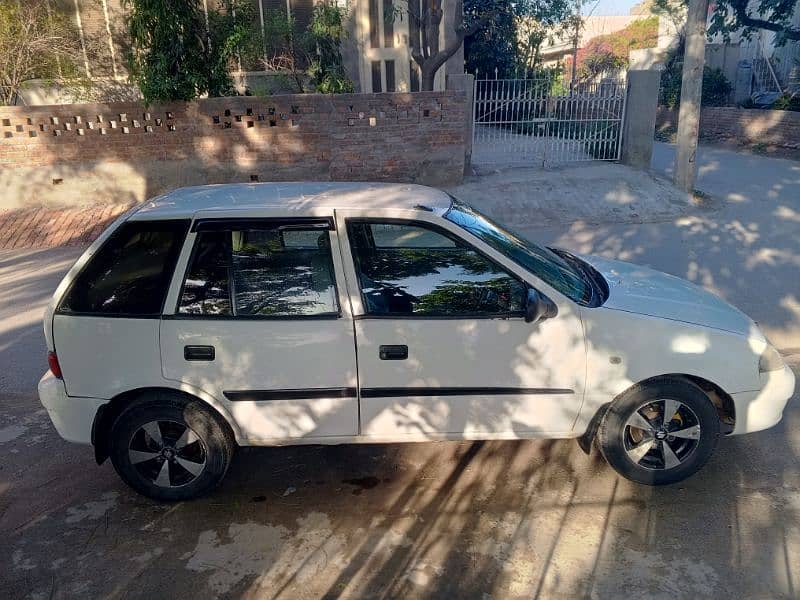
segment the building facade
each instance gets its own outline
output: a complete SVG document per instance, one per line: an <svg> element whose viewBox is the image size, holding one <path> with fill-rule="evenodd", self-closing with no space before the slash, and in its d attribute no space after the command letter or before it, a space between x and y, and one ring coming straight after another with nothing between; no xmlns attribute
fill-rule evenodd
<svg viewBox="0 0 800 600"><path fill-rule="evenodd" d="M355 91L368 93L420 91L419 69L412 59L410 37L414 32L408 14L409 2L420 4L423 0L336 0L345 11L347 34L341 46L347 76L353 82ZM48 9L68 14L80 36L84 73L93 86L95 99L100 101L136 99L138 92L129 83L125 56L129 47L125 22L127 8L121 0L48 0ZM278 15L293 18L295 34L305 33L311 21L315 0L239 0L238 6L247 5L247 12L263 32L270 19ZM269 58L265 44L264 57L238 61L231 73L239 89L254 88L256 93L279 93L297 90L281 89L276 73L268 68ZM41 84L33 84L23 94L22 102L29 104L63 103L72 101L69 92ZM455 34L453 29L455 1L443 0L442 5L444 15L440 29L440 47L444 46ZM437 73L434 90L444 90L447 73L463 73L463 47ZM206 14L217 7L219 0L197 0Z"/></svg>

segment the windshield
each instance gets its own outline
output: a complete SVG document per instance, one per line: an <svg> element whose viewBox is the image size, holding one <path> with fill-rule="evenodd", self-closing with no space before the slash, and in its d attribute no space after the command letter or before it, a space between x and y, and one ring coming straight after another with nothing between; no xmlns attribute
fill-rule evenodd
<svg viewBox="0 0 800 600"><path fill-rule="evenodd" d="M444 217L448 220L463 228L529 271L547 284L574 301L583 305L589 305L592 301L594 293L591 281L576 264L569 262L550 250L510 233L468 205L454 199L452 205Z"/></svg>

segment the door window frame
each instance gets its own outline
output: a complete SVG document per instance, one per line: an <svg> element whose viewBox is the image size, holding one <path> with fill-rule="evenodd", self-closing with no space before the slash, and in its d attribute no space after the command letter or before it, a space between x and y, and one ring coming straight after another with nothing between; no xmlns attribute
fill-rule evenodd
<svg viewBox="0 0 800 600"><path fill-rule="evenodd" d="M343 256L343 260L349 260L348 266L352 268L355 279L353 283L355 293L359 299L361 306L361 313L353 316L354 320L370 319L383 320L390 319L413 320L463 320L467 319L498 320L524 320L524 310L496 314L476 313L465 313L457 315L392 314L370 314L367 310L367 306L360 281L359 272L356 262L356 255L350 238L349 223L404 225L420 227L441 235L454 242L457 246L476 253L506 275L521 284L526 291L533 286L518 275L456 233L436 223L416 218L367 216L345 216L342 225L346 235L346 243L349 255L349 259Z"/></svg>
<svg viewBox="0 0 800 600"><path fill-rule="evenodd" d="M184 245L176 265L165 304L165 311L160 318L168 320L239 321L271 321L282 320L325 321L341 319L349 314L345 303L349 303L348 297L343 295L339 279L342 270L340 253L335 222L332 216L311 216L297 217L275 216L202 216L196 215L187 234ZM205 231L236 230L237 227L255 230L272 230L281 225L311 228L316 225L319 230L328 232L331 263L333 271L334 296L337 302L337 311L322 314L302 315L213 315L179 313L183 289L199 245L199 234ZM173 312L166 313L166 306Z"/></svg>

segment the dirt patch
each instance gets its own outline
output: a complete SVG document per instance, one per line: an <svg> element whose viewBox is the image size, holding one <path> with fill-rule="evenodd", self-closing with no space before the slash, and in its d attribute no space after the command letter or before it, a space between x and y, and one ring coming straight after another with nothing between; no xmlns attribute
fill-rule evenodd
<svg viewBox="0 0 800 600"><path fill-rule="evenodd" d="M447 189L456 197L486 212L501 222L515 228L526 229L573 223L577 221L593 224L660 222L680 217L696 209L690 196L679 191L666 179L649 172L641 171L616 163L595 163L567 166L549 169L529 168L482 170L467 178L463 184Z"/></svg>

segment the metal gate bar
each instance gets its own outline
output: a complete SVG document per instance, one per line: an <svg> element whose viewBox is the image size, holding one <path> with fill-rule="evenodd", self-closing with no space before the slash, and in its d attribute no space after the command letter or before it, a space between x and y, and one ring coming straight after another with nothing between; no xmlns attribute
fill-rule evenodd
<svg viewBox="0 0 800 600"><path fill-rule="evenodd" d="M564 85L559 75L548 75L531 78L499 79L476 79L474 84L473 127L473 161L477 164L540 164L544 166L583 161L600 160L611 161L619 159L625 108L625 83L619 80L579 83L572 87Z"/></svg>

